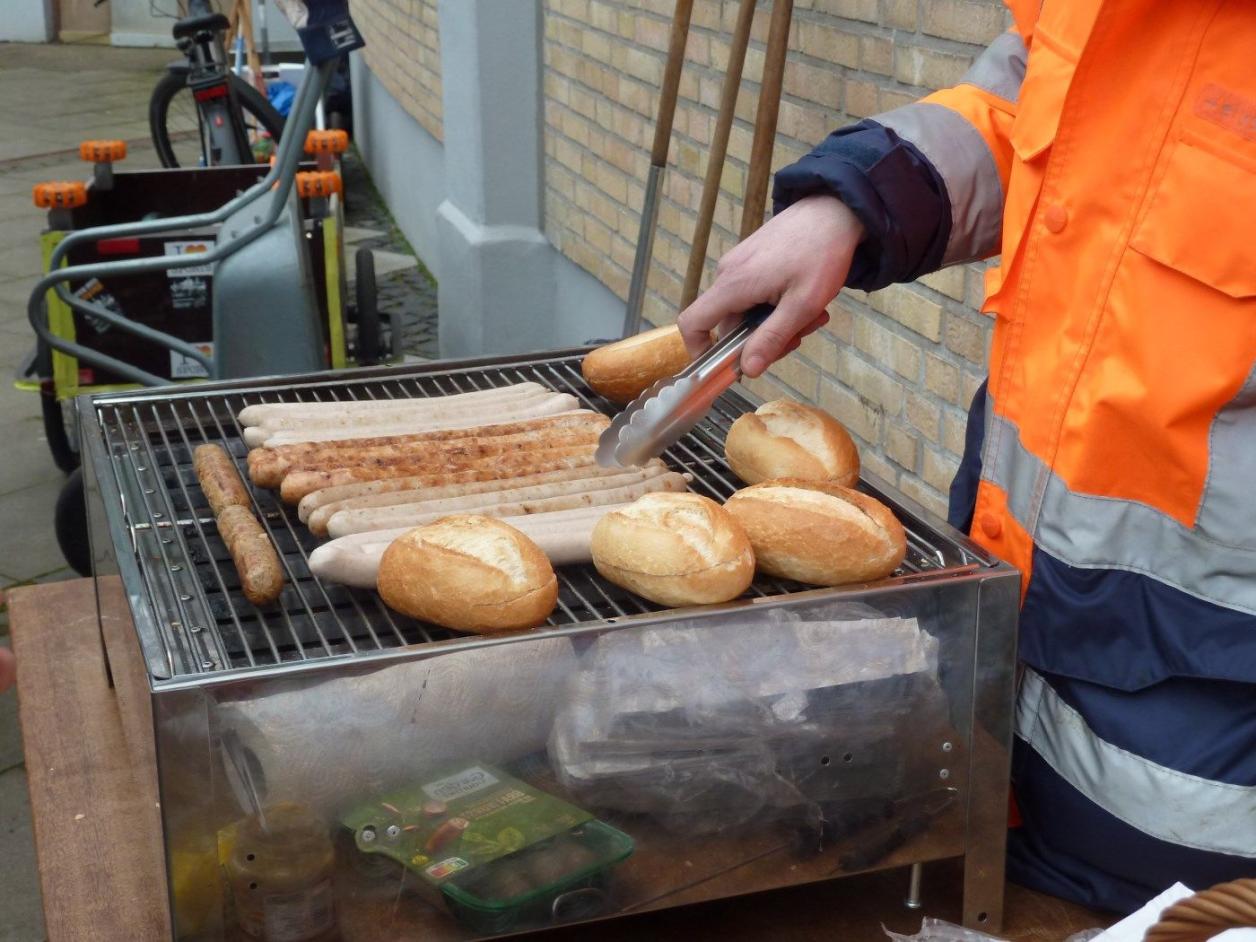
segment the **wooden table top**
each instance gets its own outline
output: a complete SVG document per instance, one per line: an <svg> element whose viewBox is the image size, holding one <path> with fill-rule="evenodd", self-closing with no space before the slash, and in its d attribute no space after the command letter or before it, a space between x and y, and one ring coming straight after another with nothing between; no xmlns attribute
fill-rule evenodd
<svg viewBox="0 0 1256 942"><path fill-rule="evenodd" d="M170 937L154 769L148 763L137 766L126 747L118 701L108 682L98 633L92 581L87 579L14 589L8 594L12 639L18 662L18 695L46 925L51 942L86 939L144 941ZM922 914L959 922L960 868L949 860L925 867L923 911L909 912L903 906L907 871L890 871L640 915L531 936L539 942L575 942L596 933L599 942L720 939L724 942L859 942L885 939L881 924L902 933L916 932ZM1056 942L1079 930L1111 923L1111 918L1047 896L1009 885L1001 937L1016 942ZM142 671L137 663L113 668Z"/></svg>

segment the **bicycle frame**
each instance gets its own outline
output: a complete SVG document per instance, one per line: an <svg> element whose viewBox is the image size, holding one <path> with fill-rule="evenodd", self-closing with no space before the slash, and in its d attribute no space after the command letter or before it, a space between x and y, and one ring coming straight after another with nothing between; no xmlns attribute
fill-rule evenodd
<svg viewBox="0 0 1256 942"><path fill-rule="evenodd" d="M251 146L236 97L228 79L230 73L223 36L220 32L203 28L191 36L181 38L177 44L188 60L187 82L196 103L202 154L205 165L243 164L253 161Z"/></svg>
<svg viewBox="0 0 1256 942"><path fill-rule="evenodd" d="M213 359L183 340L136 322L101 305L75 297L67 288L67 282L92 278L125 276L211 264L238 252L270 230L279 219L291 193L305 144L301 130L311 127L314 113L336 66L335 58L310 66L299 87L289 120L293 132L282 137L273 167L261 181L213 212L140 222L105 226L72 233L60 242L49 259L49 272L35 285L28 302L28 317L35 334L49 347L146 386L167 385L167 379L53 334L48 326L44 298L50 289L72 309L102 320L119 329L163 346L201 364L212 376L216 373ZM225 236L208 253L136 259L116 262L61 267L71 249L87 241L150 235L172 230L214 226L250 207L255 210L250 227L223 232Z"/></svg>

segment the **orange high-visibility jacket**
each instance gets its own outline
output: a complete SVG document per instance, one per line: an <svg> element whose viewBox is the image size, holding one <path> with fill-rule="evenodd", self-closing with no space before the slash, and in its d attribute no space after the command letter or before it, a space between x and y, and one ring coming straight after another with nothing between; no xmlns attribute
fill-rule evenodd
<svg viewBox="0 0 1256 942"><path fill-rule="evenodd" d="M846 128L777 178L778 202L828 188L861 212L901 223L888 249L914 241L933 267L998 254L1001 264L989 271L985 310L995 317L972 536L1023 571L1021 652L1028 666L1018 702L1016 783L1029 837L1013 844L1012 869L1037 886L1111 908L1132 908L1177 878L1203 885L1256 871L1256 3L1251 0L1014 0L1012 29L992 43L959 85L864 122L891 140L860 149L842 144ZM901 140L922 160L879 158ZM939 190L943 213L920 208Z"/></svg>

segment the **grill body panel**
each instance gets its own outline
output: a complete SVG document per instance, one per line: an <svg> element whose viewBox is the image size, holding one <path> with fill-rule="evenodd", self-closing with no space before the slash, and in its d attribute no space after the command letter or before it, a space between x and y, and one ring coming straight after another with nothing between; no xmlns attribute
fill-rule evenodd
<svg viewBox="0 0 1256 942"><path fill-rule="evenodd" d="M243 816L241 796L224 770L223 741L243 740L267 800L294 800L313 805L333 826L345 805L386 791L432 767L475 761L530 769L546 789L563 791L544 756L563 718L569 680L624 639L684 639L728 625L730 630L824 632L875 619L914 626L935 657L925 688L871 682L811 697L805 732L775 759L809 804L849 818L861 798L897 803L881 826L891 834L880 857L831 835L824 850L797 857L798 822L774 818L679 844L676 822L611 808L591 810L638 838L638 851L616 871L605 915L655 908L943 857L965 857L965 920L990 928L1000 913L1018 575L909 500L866 476L860 487L892 506L908 533L908 557L898 573L876 586L818 590L758 576L745 597L724 605L682 611L661 609L602 580L591 566L561 568L559 604L546 627L524 634L470 639L388 611L375 593L321 582L309 574L308 555L319 543L272 492L250 488L258 517L280 551L287 585L279 602L262 610L247 602L192 471L191 450L204 441L225 445L247 481L244 446L235 416L246 404L436 396L532 381L575 395L586 408L613 410L582 383L576 351L209 384L189 389L84 396L78 404L102 632L110 659L142 659L144 681L115 668L120 695L149 703L155 736L135 730L133 748L157 750L175 937L231 937L229 890L211 865L224 830ZM721 502L740 485L723 459L723 439L732 421L755 403L731 390L701 424L663 456L670 466L693 475L692 489ZM336 891L343 933L397 896L398 877L368 879L359 874ZM405 917L433 938L474 938L475 931L417 901ZM778 687L807 668L798 651L775 650L767 633L762 659ZM673 872L666 861L683 846L699 872ZM947 799L922 822L919 805L941 787ZM776 732L753 741L784 749ZM201 861L200 877L190 878L188 861ZM597 791L573 797L597 803ZM397 705L414 703L408 719Z"/></svg>

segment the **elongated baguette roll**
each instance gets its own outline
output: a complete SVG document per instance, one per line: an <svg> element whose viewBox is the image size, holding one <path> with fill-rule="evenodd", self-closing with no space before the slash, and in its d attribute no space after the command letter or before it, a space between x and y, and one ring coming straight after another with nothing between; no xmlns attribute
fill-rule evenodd
<svg viewBox="0 0 1256 942"><path fill-rule="evenodd" d="M772 479L787 478L828 481L846 486L857 484L859 473L859 459L856 446L844 427L831 416L822 410L785 399L765 403L754 412L740 416L730 428L725 445L726 456L734 472L749 485Z"/></svg>
<svg viewBox="0 0 1256 942"><path fill-rule="evenodd" d="M387 510L395 507L401 512L414 509L414 505L443 506L447 512L470 512L472 508L510 501L562 496L643 482L669 473L661 463L642 468L624 469L583 468L495 481L477 482L456 486L435 487L368 495L331 502L315 509L305 521L313 534L320 536L326 535L328 522L332 516L342 511Z"/></svg>
<svg viewBox="0 0 1256 942"><path fill-rule="evenodd" d="M616 486L558 494L552 485L521 489L532 494L506 492L388 507L341 511L332 515L328 523L328 532L333 537L400 526L420 526L452 513L470 513L498 518L524 516L533 514L631 502L647 493L687 490L687 479L674 471Z"/></svg>
<svg viewBox="0 0 1256 942"><path fill-rule="evenodd" d="M620 341L597 348L585 357L581 365L582 375L593 390L613 402L629 403L655 381L674 375L691 362L678 329L675 325L653 329Z"/></svg>
<svg viewBox="0 0 1256 942"><path fill-rule="evenodd" d="M558 593L557 580L551 564L539 547L520 531L494 518L471 515L453 515L411 530L394 541L383 554L378 573L378 590L387 605L403 614L460 631L483 633L531 628L543 624L555 607Z"/></svg>
<svg viewBox="0 0 1256 942"><path fill-rule="evenodd" d="M651 493L622 509L604 516L594 529L591 546L594 565L605 578L660 605L677 606L723 602L736 597L746 590L753 577L755 561L749 542L739 523L716 502L693 493Z"/></svg>
<svg viewBox="0 0 1256 942"><path fill-rule="evenodd" d="M371 413L429 403L435 408L513 400L529 394L547 391L540 383L524 382L509 386L441 396L398 399L360 400L321 402L267 403L245 407L237 416L242 426L262 425L267 418L278 416L307 415L317 416L342 411L358 410Z"/></svg>
<svg viewBox="0 0 1256 942"><path fill-rule="evenodd" d="M254 484L264 487L278 487L287 475L295 471L330 470L347 467L382 467L400 463L426 462L434 466L445 456L474 454L483 457L537 448L556 447L595 442L610 421L600 413L579 414L574 421L506 434L478 435L479 427L467 430L465 436L435 440L404 441L399 443L358 448L313 448L286 459L269 448L254 449L249 456L249 472Z"/></svg>
<svg viewBox="0 0 1256 942"><path fill-rule="evenodd" d="M618 505L503 518L504 522L524 533L540 547L555 567L591 562L590 546L593 528L606 513L628 505ZM411 528L400 528L355 534L330 541L316 548L309 556L310 571L317 577L324 580L361 588L375 589L379 564L384 552L392 542Z"/></svg>
<svg viewBox="0 0 1256 942"><path fill-rule="evenodd" d="M767 481L736 492L724 506L740 523L751 541L759 568L765 573L809 584L830 586L877 580L890 575L904 560L906 547L904 530L891 511L877 500L858 491L828 482L789 480Z"/></svg>
<svg viewBox="0 0 1256 942"><path fill-rule="evenodd" d="M428 431L462 428L493 423L511 422L576 411L581 404L574 396L567 394L548 394L520 403L503 403L491 408L451 413L426 413L412 415L397 411L378 416L353 417L351 421L334 422L318 421L302 421L280 429L260 426L245 429L245 440L250 446L295 444L307 442L326 442L357 438L420 433Z"/></svg>
<svg viewBox="0 0 1256 942"><path fill-rule="evenodd" d="M346 468L329 471L294 471L285 477L280 489L281 498L287 503L296 504L306 495L316 490L354 482L379 480L428 474L437 476L438 484L440 476L465 471L479 472L482 480L532 473L595 465L594 447L586 444L566 447L549 448L503 454L449 456L438 465L423 461L413 461L383 466Z"/></svg>

